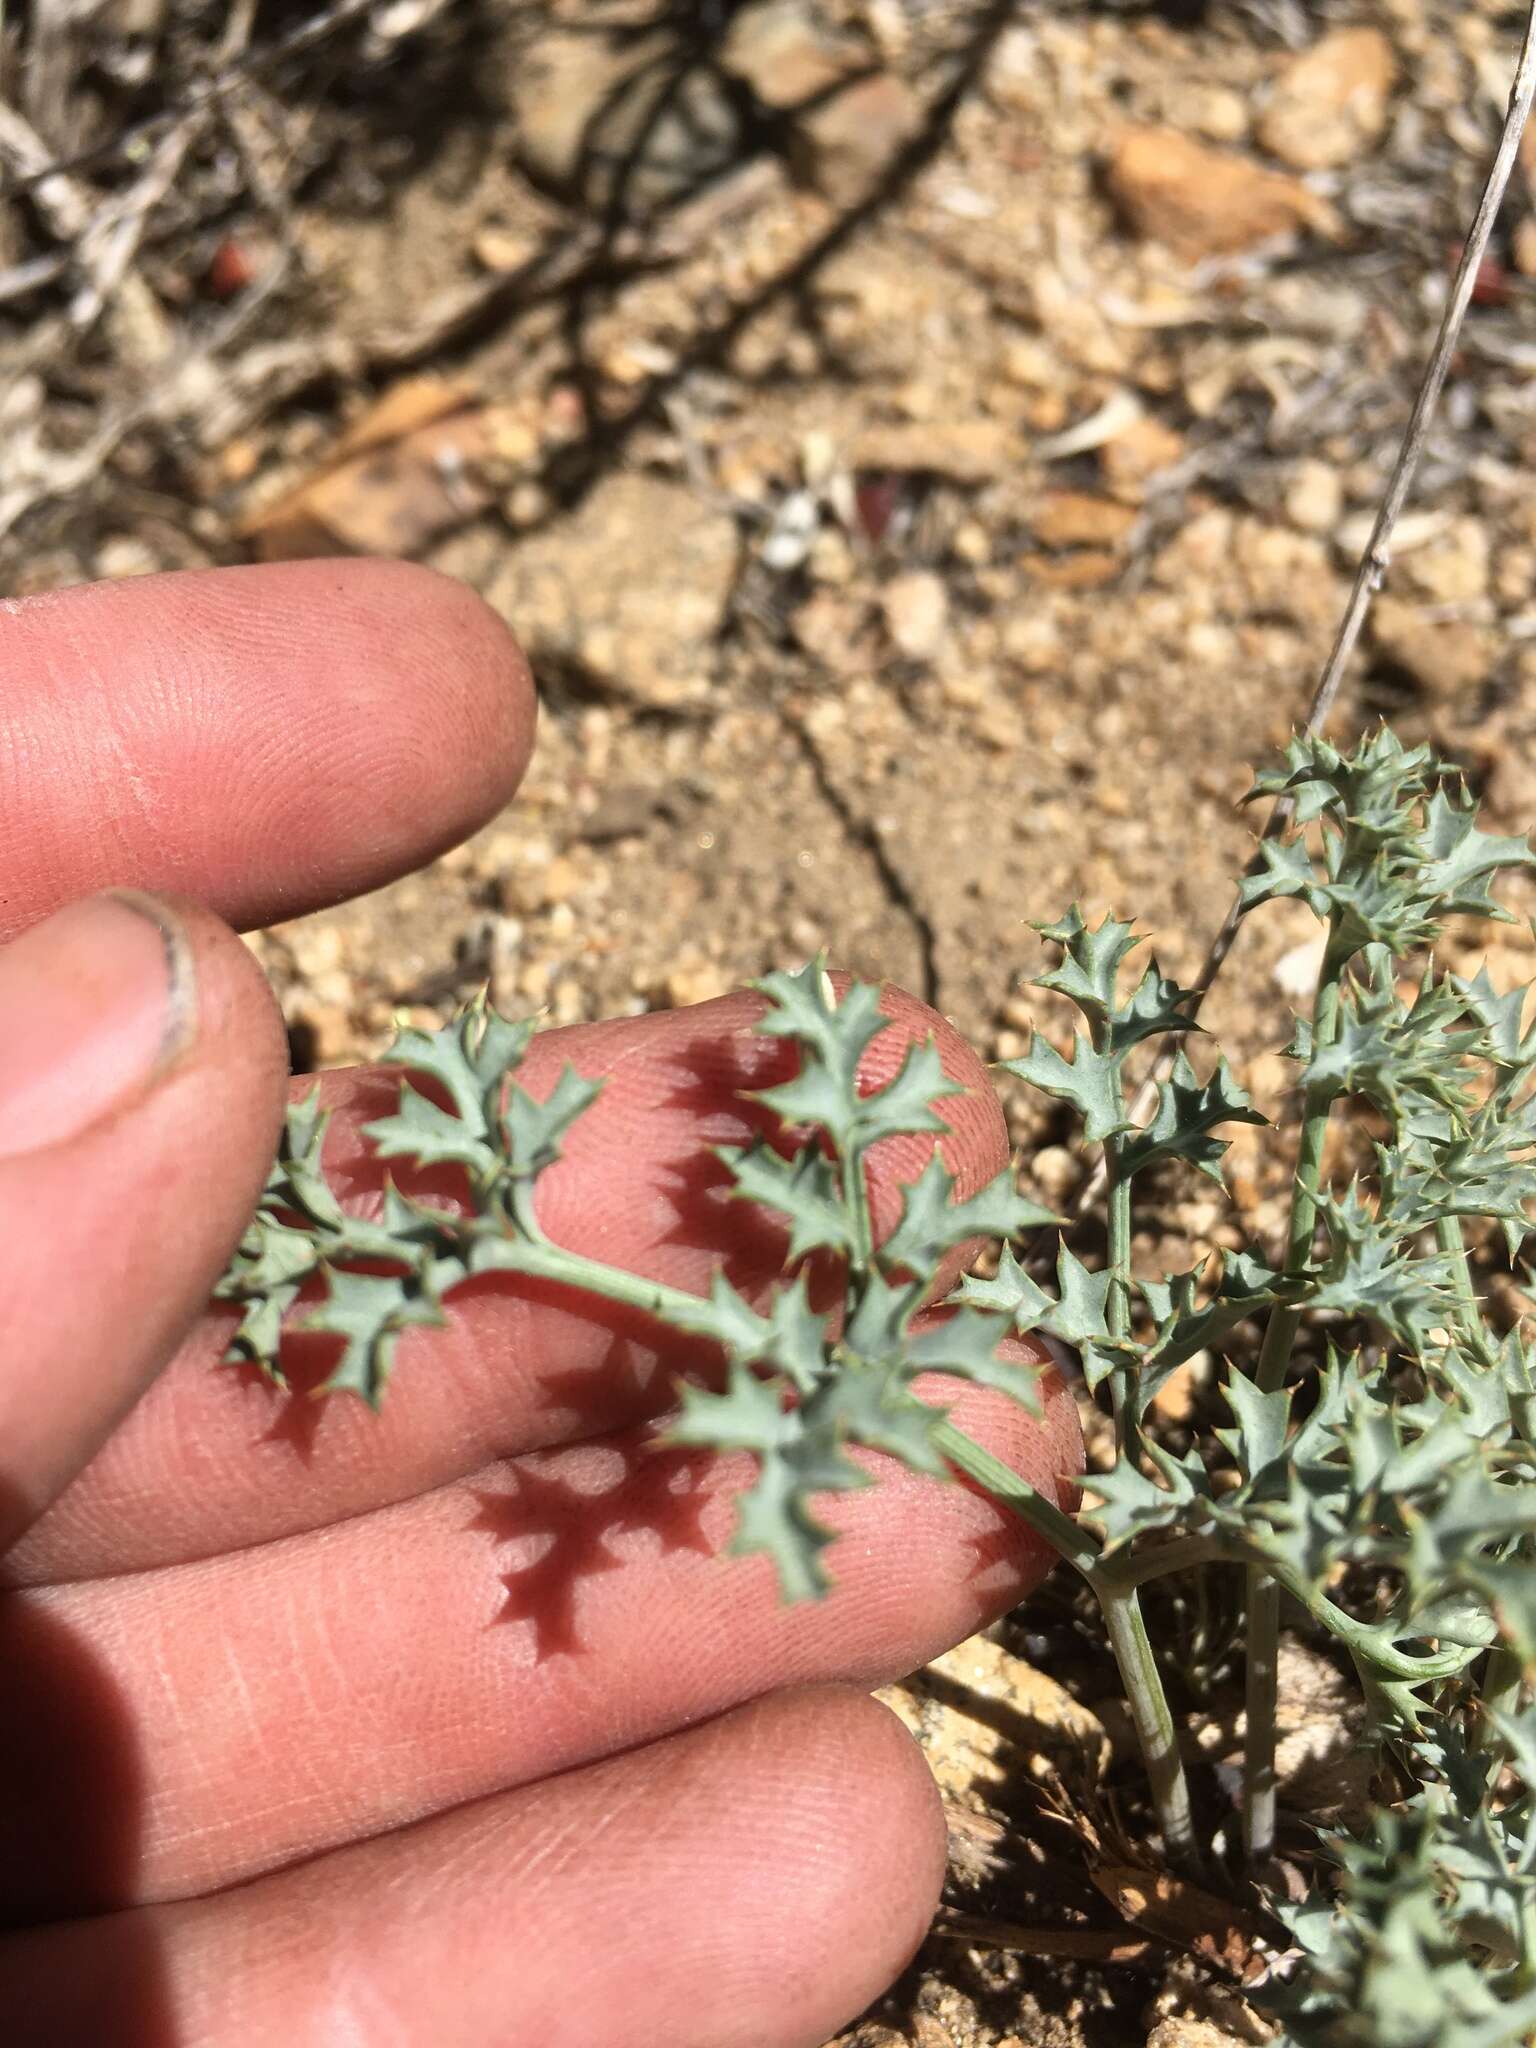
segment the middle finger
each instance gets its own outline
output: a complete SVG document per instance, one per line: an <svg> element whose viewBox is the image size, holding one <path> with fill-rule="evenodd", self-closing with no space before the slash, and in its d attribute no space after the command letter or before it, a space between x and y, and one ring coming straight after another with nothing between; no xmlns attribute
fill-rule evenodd
<svg viewBox="0 0 1536 2048"><path fill-rule="evenodd" d="M4 1561L10 1583L53 1582L171 1564L313 1528L443 1484L499 1456L595 1436L669 1407L677 1372L707 1368L711 1357L638 1313L562 1288L500 1276L468 1287L450 1301L446 1328L406 1332L383 1410L375 1416L354 1400L309 1401L301 1390L282 1400L253 1369L212 1370L234 1327L231 1314L211 1314L105 1448ZM793 1051L752 1029L762 999L743 993L681 1011L537 1034L518 1077L534 1096L544 1096L567 1060L605 1085L538 1186L539 1218L557 1243L698 1294L719 1269L749 1298L760 1297L780 1268L785 1234L762 1212L731 1198L713 1146L745 1143L758 1125L741 1096L792 1071ZM912 1040L934 1033L946 1072L966 1090L935 1105L951 1129L942 1150L965 1196L1004 1165L1008 1145L1001 1110L978 1057L939 1015L893 988L882 999L893 1026L874 1040L860 1074L867 1086L891 1077ZM322 1095L336 1111L327 1162L350 1207L377 1212L382 1168L365 1156L359 1126L394 1109L399 1081L382 1068L325 1075ZM869 1158L875 1228L884 1235L899 1216L899 1187L919 1177L934 1140L919 1134L882 1141ZM334 1358L321 1339L294 1342L292 1355L316 1383Z"/></svg>

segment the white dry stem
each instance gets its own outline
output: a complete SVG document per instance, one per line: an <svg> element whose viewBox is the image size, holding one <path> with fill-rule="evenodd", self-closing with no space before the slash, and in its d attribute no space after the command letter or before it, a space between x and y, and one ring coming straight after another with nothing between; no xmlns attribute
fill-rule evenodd
<svg viewBox="0 0 1536 2048"><path fill-rule="evenodd" d="M1408 498L1511 174L1536 93L1536 2L1532 2L1500 138L1461 257L1433 348L1334 642L1311 699L1303 730L1313 736L1325 727L1373 599L1390 568L1392 535ZM1240 894L1235 897L1194 981L1189 1009L1196 1013L1228 957L1243 914ZM1130 1113L1136 1123L1146 1122L1178 1050L1175 1044L1162 1053L1135 1096ZM1079 1191L1073 1213L1081 1218L1104 1192L1108 1171L1102 1157ZM1282 794L1273 805L1261 836L1264 841L1278 837L1290 823L1294 800ZM1248 872L1263 864L1257 852Z"/></svg>

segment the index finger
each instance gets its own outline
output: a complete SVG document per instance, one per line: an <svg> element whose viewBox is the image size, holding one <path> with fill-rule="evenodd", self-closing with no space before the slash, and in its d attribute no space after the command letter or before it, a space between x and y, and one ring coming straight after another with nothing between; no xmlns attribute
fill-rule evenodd
<svg viewBox="0 0 1536 2048"><path fill-rule="evenodd" d="M8 1557L5 1575L14 1581L62 1580L172 1564L293 1534L438 1487L499 1457L603 1435L668 1409L681 1370L709 1370L714 1355L632 1310L550 1283L489 1274L450 1296L447 1327L404 1332L390 1388L378 1415L352 1400L304 1398L335 1358L328 1339L301 1339L284 1358L301 1392L279 1398L252 1368L211 1371L234 1323L229 1314L211 1315L110 1441ZM757 1124L742 1094L788 1077L796 1057L784 1042L754 1031L761 999L743 993L683 1010L536 1034L518 1080L542 1100L567 1061L605 1086L563 1140L563 1156L539 1177L540 1222L557 1244L700 1295L719 1270L748 1298L761 1298L781 1269L786 1235L769 1213L729 1197L729 1179L712 1148L747 1142ZM965 1090L934 1105L949 1127L941 1148L962 1196L970 1195L1007 1162L1005 1119L981 1062L953 1027L910 996L888 988L881 1004L892 1023L867 1049L860 1076L873 1085L894 1076L912 1040L933 1033L945 1070ZM399 1081L381 1069L325 1074L321 1090L336 1113L326 1169L349 1207L378 1209L382 1170L361 1142L360 1126L393 1108ZM919 1179L935 1140L918 1133L884 1139L868 1155L875 1230L884 1236L900 1215L900 1188ZM837 1275L828 1273L823 1308L837 1292Z"/></svg>
<svg viewBox="0 0 1536 2048"><path fill-rule="evenodd" d="M192 897L246 929L333 904L410 871L475 831L513 795L531 751L535 703L526 665L500 619L467 587L413 565L360 559L188 572L75 588L0 605L0 944L64 903L112 885Z"/></svg>

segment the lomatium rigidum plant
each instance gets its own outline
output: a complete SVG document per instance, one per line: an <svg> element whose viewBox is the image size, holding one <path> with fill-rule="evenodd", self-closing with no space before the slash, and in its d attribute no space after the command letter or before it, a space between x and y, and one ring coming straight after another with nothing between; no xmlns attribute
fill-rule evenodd
<svg viewBox="0 0 1536 2048"><path fill-rule="evenodd" d="M798 1139L784 1151L764 1140L722 1153L738 1194L786 1221L783 1281L757 1306L717 1274L707 1298L658 1285L553 1244L537 1220L536 1183L597 1088L568 1068L544 1102L516 1082L531 1030L475 1002L441 1033L402 1030L389 1058L405 1072L397 1111L367 1130L381 1158L461 1170L471 1200L461 1214L389 1190L376 1221L345 1213L323 1170L324 1119L312 1100L294 1107L261 1207L218 1291L244 1311L229 1351L281 1380L281 1324L308 1282L322 1291L298 1322L341 1340L329 1387L380 1400L401 1331L443 1319L445 1297L474 1274L536 1275L634 1306L724 1354L721 1377L684 1390L673 1441L752 1454L757 1476L741 1500L735 1549L768 1553L789 1600L828 1592L817 1497L870 1483L851 1448L882 1452L935 1479L962 1472L1048 1541L1091 1587L1122 1676L1169 1864L1198 1875L1202 1860L1176 1728L1141 1608L1141 1588L1161 1576L1234 1571L1246 1579L1248 1680L1244 1824L1248 1869L1261 1886L1273 1866L1277 1646L1282 1600L1300 1625L1331 1637L1358 1677L1367 1734L1405 1791L1361 1832L1325 1838L1325 1877L1302 1903L1269 1898L1294 1940L1263 1994L1297 2048L1498 2048L1536 2029L1536 1715L1523 1689L1536 1670L1536 1351L1526 1330L1492 1321L1477 1293L1469 1249L1519 1258L1536 1189L1536 1033L1522 1030L1522 997L1442 970L1433 950L1447 918L1500 916L1489 890L1499 869L1533 864L1525 842L1483 834L1472 801L1443 766L1382 730L1349 754L1307 738L1255 787L1292 803L1290 835L1266 840L1244 906L1297 897L1327 928L1313 1013L1291 1038L1302 1106L1286 1243L1275 1259L1252 1249L1154 1280L1131 1268L1137 1178L1178 1161L1219 1181L1223 1126L1260 1120L1222 1058L1199 1071L1180 1053L1145 1124L1131 1120L1127 1062L1150 1041L1194 1031L1191 997L1152 966L1127 974L1132 928L1069 914L1038 929L1060 957L1038 984L1075 1004L1083 1022L1066 1054L1039 1036L1009 1070L1072 1108L1107 1170L1107 1257L1094 1271L1063 1240L1048 1285L1013 1246L1057 1220L1020 1194L1009 1171L964 1201L938 1156L905 1192L900 1222L877 1244L867 1195L865 1154L892 1133L939 1132L947 1082L932 1043L913 1046L885 1086L861 1090L859 1064L885 1023L874 987L856 983L838 1000L820 963L763 979L761 1030L799 1049L795 1075L757 1097ZM1034 1403L1036 1369L998 1355L1003 1338L1037 1331L1072 1345L1113 1424L1116 1455L1073 1520L912 1392L920 1373L947 1372ZM1148 1410L1171 1373L1242 1326L1252 1371L1225 1365L1221 1484L1196 1449L1167 1449ZM1330 1118L1362 1102L1376 1113L1375 1167L1343 1187L1322 1177ZM962 1280L950 1316L921 1315L944 1257L980 1237L1004 1241L991 1277ZM840 1261L846 1285L836 1316L813 1307L804 1276L811 1254Z"/></svg>

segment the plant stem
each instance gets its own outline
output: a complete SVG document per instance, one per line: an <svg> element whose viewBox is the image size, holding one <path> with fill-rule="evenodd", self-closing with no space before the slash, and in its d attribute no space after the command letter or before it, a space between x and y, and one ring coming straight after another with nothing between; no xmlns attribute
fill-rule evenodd
<svg viewBox="0 0 1536 2048"><path fill-rule="evenodd" d="M1199 1875L1201 1862L1195 1838L1187 1780L1172 1717L1148 1637L1136 1587L1102 1564L1100 1546L1079 1523L1062 1513L1008 1467L950 1423L935 1431L935 1442L947 1458L1050 1544L1083 1575L1099 1600L1141 1748L1169 1861L1186 1874Z"/></svg>
<svg viewBox="0 0 1536 2048"><path fill-rule="evenodd" d="M1120 1139L1112 1138L1105 1143L1105 1159L1109 1170L1107 1255L1110 1280L1107 1299L1107 1326L1112 1339L1123 1342L1130 1333L1130 1269L1132 1224L1131 1177L1122 1173ZM1135 1460L1139 1454L1139 1432L1131 1384L1131 1368L1117 1366L1112 1382L1118 1458Z"/></svg>
<svg viewBox="0 0 1536 2048"><path fill-rule="evenodd" d="M1187 1780L1173 1720L1147 1633L1137 1592L1111 1589L1101 1582L1090 1580L1098 1595L1148 1774L1169 1864L1186 1875L1199 1877L1203 1862L1195 1837Z"/></svg>
<svg viewBox="0 0 1536 2048"><path fill-rule="evenodd" d="M1530 9L1500 139L1463 247L1436 337L1403 438L1331 650L1310 701L1303 731L1310 735L1325 730L1340 685L1374 597L1387 576L1393 530L1408 500L1439 399L1477 283L1536 94L1536 7ZM1196 1013L1226 962L1245 912L1239 889L1192 985ZM1175 1056L1175 1046L1168 1045L1142 1083L1131 1109L1137 1121L1149 1113ZM1278 796L1260 838L1274 840L1286 830L1294 813L1294 797L1287 793ZM1085 1181L1074 1204L1074 1217L1082 1217L1092 1206L1105 1185L1102 1162ZM1261 847L1247 866L1249 875L1262 871Z"/></svg>
<svg viewBox="0 0 1536 2048"><path fill-rule="evenodd" d="M1280 1587L1264 1568L1250 1565L1246 1577L1247 1632L1244 1833L1246 1855L1251 1868L1262 1868L1273 1855L1276 1823L1275 1761ZM1309 1262L1316 1225L1323 1155L1332 1096L1326 1087L1313 1085L1304 1098L1302 1131L1293 1185L1284 1270L1286 1280L1303 1279ZM1330 925L1314 1003L1313 1036L1318 1049L1332 1043L1339 1025L1342 973L1349 952L1335 925ZM1301 1319L1301 1308L1284 1304L1272 1310L1255 1375L1260 1390L1271 1392L1282 1386Z"/></svg>
<svg viewBox="0 0 1536 2048"><path fill-rule="evenodd" d="M1101 1560L1100 1545L1087 1529L1048 1500L1015 1471L947 1420L933 1431L934 1444L948 1460L987 1493L1014 1514L1092 1582Z"/></svg>

